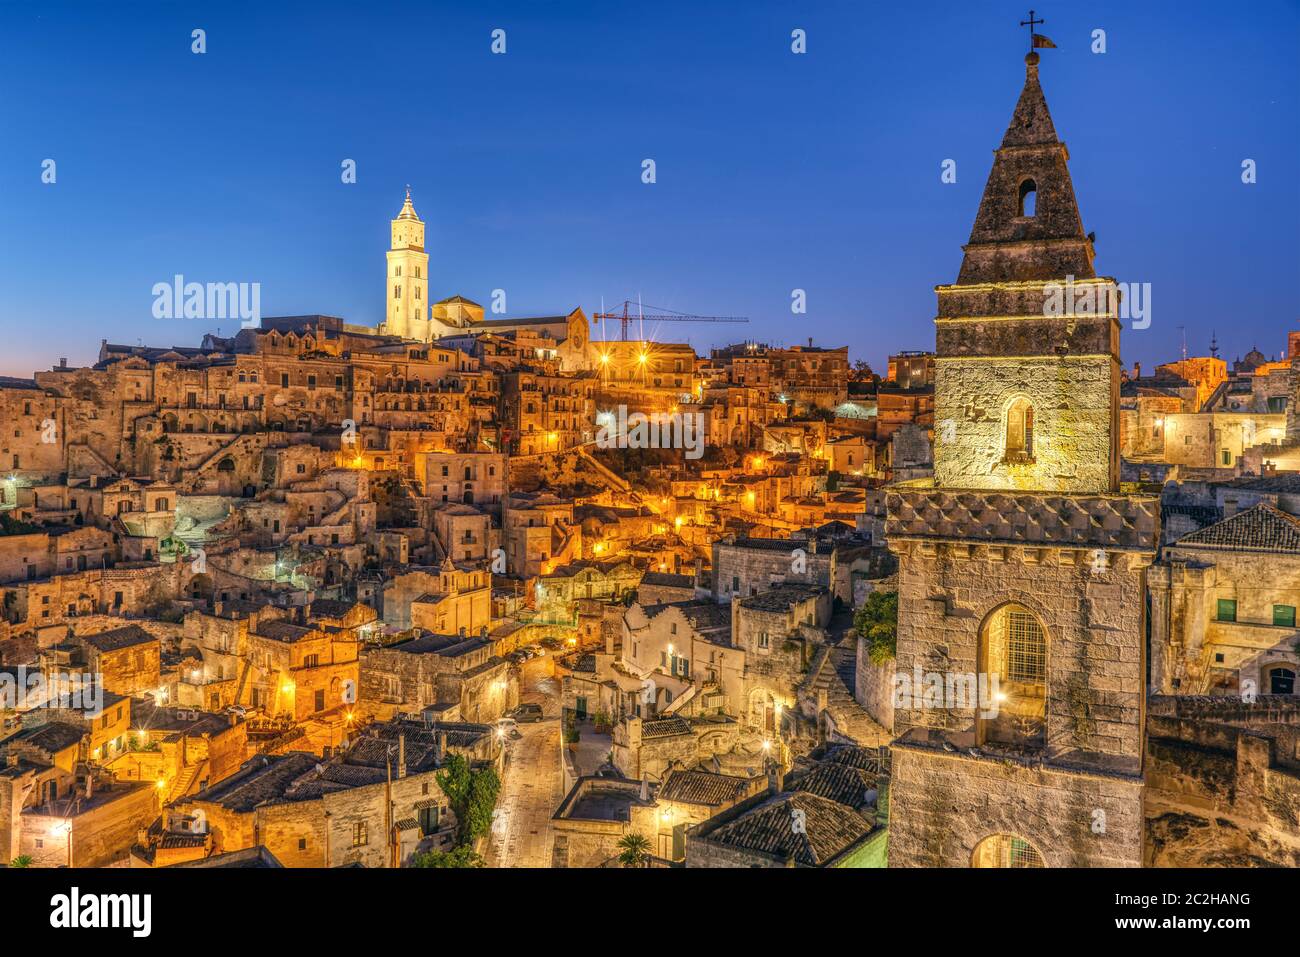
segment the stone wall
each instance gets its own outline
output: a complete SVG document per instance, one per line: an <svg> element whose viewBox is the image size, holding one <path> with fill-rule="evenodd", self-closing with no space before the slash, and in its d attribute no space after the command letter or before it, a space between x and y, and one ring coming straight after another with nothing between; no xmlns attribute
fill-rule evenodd
<svg viewBox="0 0 1300 957"><path fill-rule="evenodd" d="M995 834L1011 834L1032 844L1048 867L1101 867L1140 866L1142 849L1142 799L1140 779L1115 775L1095 774L989 758L973 758L936 748L895 746L891 747L891 763L888 860L890 866L968 867L979 842Z"/></svg>
<svg viewBox="0 0 1300 957"><path fill-rule="evenodd" d="M1295 698L1284 698L1285 705L1261 698L1254 706L1237 698L1152 699L1152 714L1148 722L1144 862L1149 866L1204 867L1300 866L1300 709Z"/></svg>
<svg viewBox="0 0 1300 957"><path fill-rule="evenodd" d="M892 731L894 723L894 689L895 661L891 660L882 665L872 664L869 655L869 643L860 636L856 641L856 668L854 697L877 723L887 730Z"/></svg>
<svg viewBox="0 0 1300 957"><path fill-rule="evenodd" d="M1145 647L1142 628L1143 556L1108 552L1101 567L1087 551L1068 549L1044 549L910 542L895 546L901 552L897 666L901 673L926 672L977 674L982 670L979 653L981 627L995 609L1013 600L1037 616L1047 640L1047 739L1052 757L1079 752L1112 759L1135 772L1140 762ZM901 734L913 727L974 731L977 710L973 707L899 709L895 715L895 729Z"/></svg>
<svg viewBox="0 0 1300 957"><path fill-rule="evenodd" d="M935 478L941 486L976 489L1018 488L1103 494L1112 489L1117 476L1111 457L1112 444L1118 442L1116 417L1112 413L1118 394L1118 370L1113 360L1101 357L1070 362L1049 358L941 359L937 365L935 420ZM1020 463L1005 462L1008 407L1021 396L1033 405L1033 438L1031 459Z"/></svg>

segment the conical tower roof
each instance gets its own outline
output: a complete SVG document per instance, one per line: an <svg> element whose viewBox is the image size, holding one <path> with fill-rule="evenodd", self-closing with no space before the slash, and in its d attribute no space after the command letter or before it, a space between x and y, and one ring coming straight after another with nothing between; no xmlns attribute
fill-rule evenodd
<svg viewBox="0 0 1300 957"><path fill-rule="evenodd" d="M1038 53L1026 55L1026 79L1009 125L994 160L965 253L957 284L1063 279L1071 275L1078 279L1094 278L1092 241L1085 235L1068 167L1068 150L1058 137L1038 78Z"/></svg>
<svg viewBox="0 0 1300 957"><path fill-rule="evenodd" d="M409 220L417 222L422 222L414 209L410 193L410 187L407 186L405 200L396 220Z"/></svg>
<svg viewBox="0 0 1300 957"><path fill-rule="evenodd" d="M1031 52L1026 59L1026 80L1001 146L1004 150L1010 147L1055 144L1059 142L1039 79L1038 70L1039 55Z"/></svg>

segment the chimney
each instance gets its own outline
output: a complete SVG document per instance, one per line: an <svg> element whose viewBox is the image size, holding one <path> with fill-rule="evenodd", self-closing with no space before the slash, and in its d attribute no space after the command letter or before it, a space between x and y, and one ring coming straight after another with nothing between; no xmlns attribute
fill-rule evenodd
<svg viewBox="0 0 1300 957"><path fill-rule="evenodd" d="M640 788L639 799L643 802L649 801L649 785L648 778L643 776L640 783Z"/></svg>
<svg viewBox="0 0 1300 957"><path fill-rule="evenodd" d="M439 730L437 737L437 751L439 763L445 760L447 755L447 733L443 730Z"/></svg>
<svg viewBox="0 0 1300 957"><path fill-rule="evenodd" d="M768 791L769 795L774 796L779 795L783 789L783 773L779 761L769 761L768 778Z"/></svg>
<svg viewBox="0 0 1300 957"><path fill-rule="evenodd" d="M398 778L404 778L406 775L406 760L405 733L399 734L398 749L398 767L397 774Z"/></svg>
<svg viewBox="0 0 1300 957"><path fill-rule="evenodd" d="M89 801L93 796L93 773L88 772L86 777L85 790L85 798Z"/></svg>
<svg viewBox="0 0 1300 957"><path fill-rule="evenodd" d="M699 587L702 576L703 566L703 559L700 557L696 557L694 563L694 583L696 587Z"/></svg>
<svg viewBox="0 0 1300 957"><path fill-rule="evenodd" d="M1134 366L1134 378L1137 379L1141 377L1141 366L1140 362L1135 361Z"/></svg>

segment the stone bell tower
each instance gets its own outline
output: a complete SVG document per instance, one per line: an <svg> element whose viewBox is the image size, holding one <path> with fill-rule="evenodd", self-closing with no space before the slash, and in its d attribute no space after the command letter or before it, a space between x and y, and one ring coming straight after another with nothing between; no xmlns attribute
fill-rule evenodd
<svg viewBox="0 0 1300 957"><path fill-rule="evenodd" d="M386 318L382 330L385 334L426 341L429 337L428 265L429 257L424 247L425 235L424 223L414 211L408 186L404 203L397 217L391 221L391 247L387 254Z"/></svg>
<svg viewBox="0 0 1300 957"><path fill-rule="evenodd" d="M956 283L936 287L935 478L892 486L887 495L886 537L900 561L894 741L891 747L889 862L891 866L1134 866L1141 863L1145 651L1142 584L1157 541L1158 501L1118 494L1119 325L1111 280L1095 276L1093 243L1084 232L1067 165L1069 152L1059 140L1040 85L1038 53L1029 53L1020 97L990 172Z"/></svg>

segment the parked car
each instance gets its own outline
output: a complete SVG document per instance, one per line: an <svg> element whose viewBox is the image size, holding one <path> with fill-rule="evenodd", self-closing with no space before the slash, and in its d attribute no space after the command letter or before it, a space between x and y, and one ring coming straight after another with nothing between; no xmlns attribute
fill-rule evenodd
<svg viewBox="0 0 1300 957"><path fill-rule="evenodd" d="M502 737L516 738L521 736L518 730L516 719L506 716L498 719L496 723L498 734Z"/></svg>
<svg viewBox="0 0 1300 957"><path fill-rule="evenodd" d="M540 644L545 648L552 651L560 650L563 646L563 642L555 637L547 637L541 640Z"/></svg>
<svg viewBox="0 0 1300 957"><path fill-rule="evenodd" d="M506 717L515 721L527 723L532 722L537 722L543 720L543 710L540 705L533 703L524 703L519 705L507 713Z"/></svg>
<svg viewBox="0 0 1300 957"><path fill-rule="evenodd" d="M504 657L509 661L516 664L520 664L527 660L528 656L521 650L517 650L507 653Z"/></svg>
<svg viewBox="0 0 1300 957"><path fill-rule="evenodd" d="M538 645L534 644L526 646L525 650L529 652L532 657L541 657L545 655L545 650Z"/></svg>

